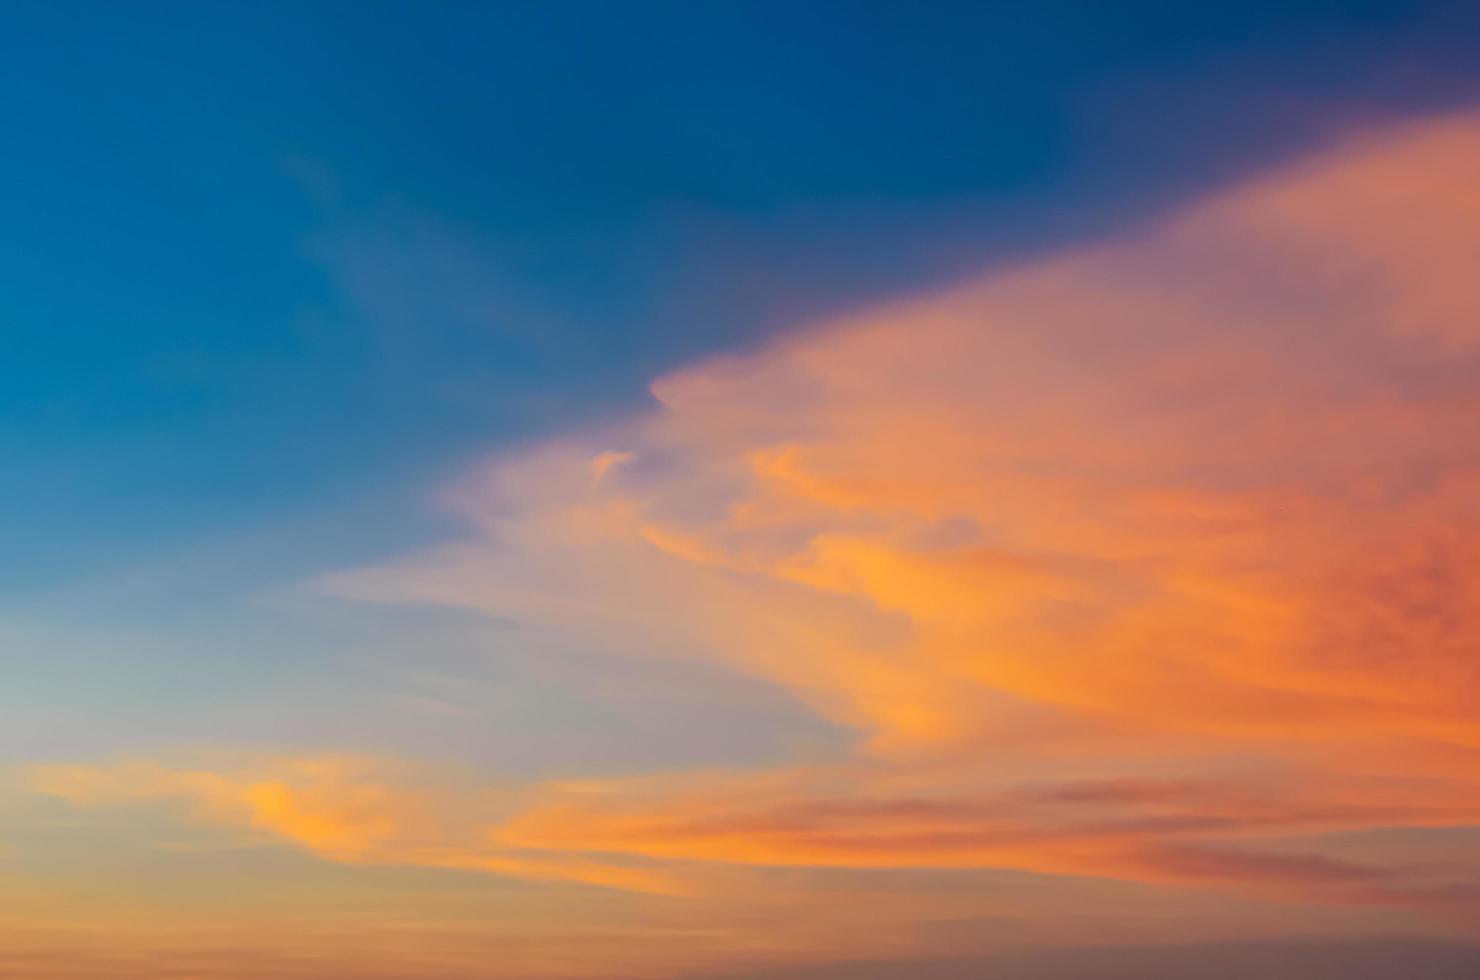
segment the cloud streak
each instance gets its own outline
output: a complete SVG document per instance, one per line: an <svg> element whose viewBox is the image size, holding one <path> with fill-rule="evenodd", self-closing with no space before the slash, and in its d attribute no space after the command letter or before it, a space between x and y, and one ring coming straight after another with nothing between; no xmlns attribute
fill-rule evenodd
<svg viewBox="0 0 1480 980"><path fill-rule="evenodd" d="M333 757L264 758L233 768L184 768L143 761L97 766L41 766L28 772L31 790L87 807L171 800L185 804L192 820L214 826L244 829L300 847L326 860L352 864L413 866L494 873L522 879L563 881L642 892L671 893L681 886L661 873L580 858L496 847L487 841L475 815L496 806L494 793L438 791L426 785L425 775L384 760Z"/></svg>

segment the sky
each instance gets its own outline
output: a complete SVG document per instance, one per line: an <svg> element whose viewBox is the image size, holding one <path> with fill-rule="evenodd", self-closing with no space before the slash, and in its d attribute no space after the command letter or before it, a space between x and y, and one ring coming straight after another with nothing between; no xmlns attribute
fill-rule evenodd
<svg viewBox="0 0 1480 980"><path fill-rule="evenodd" d="M18 980L831 980L1142 980L1470 978L1480 962L1480 298L1471 255L1480 232L1480 8L1465 2L500 2L13 2L0 11L0 632L0 975Z"/></svg>

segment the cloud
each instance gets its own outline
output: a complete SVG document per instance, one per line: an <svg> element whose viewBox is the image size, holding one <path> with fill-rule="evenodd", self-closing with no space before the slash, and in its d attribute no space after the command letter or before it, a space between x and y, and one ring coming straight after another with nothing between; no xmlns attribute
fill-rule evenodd
<svg viewBox="0 0 1480 980"><path fill-rule="evenodd" d="M852 764L832 773L804 770L747 777L740 774L680 777L576 791L550 787L534 805L495 829L493 838L507 845L565 853L624 854L659 859L782 867L897 869L1003 869L1187 887L1215 887L1282 902L1413 908L1445 915L1480 905L1473 861L1437 866L1420 861L1395 861L1377 849L1358 858L1321 853L1321 836L1357 832L1376 827L1449 828L1480 824L1480 792L1418 780L1374 782L1303 781L1294 785L1260 777L1131 781L1022 779L1006 782L986 765L915 776L915 787L900 786L896 774ZM964 780L987 785L995 780L999 788L972 792L945 788Z"/></svg>
<svg viewBox="0 0 1480 980"><path fill-rule="evenodd" d="M799 331L754 354L718 359L657 380L653 411L495 463L452 496L480 533L462 544L330 580L332 591L369 600L444 603L580 634L617 653L703 657L783 686L824 716L860 733L848 780L875 802L840 805L813 773L780 771L787 795L750 809L725 799L690 813L694 790L607 792L570 810L556 805L514 821L508 839L560 848L770 864L1000 866L1167 881L1306 881L1310 895L1394 897L1376 874L1319 856L1251 855L1216 839L1264 833L1476 822L1474 764L1480 749L1480 510L1480 299L1468 259L1480 222L1480 119L1462 115L1366 135L1206 201L1140 234ZM973 802L1036 766L1048 773L1076 770L1101 784L1198 770L1254 785L1293 786L1291 808L1264 826L1257 814L1177 803L1203 840L1195 849L1174 843L1182 825L1146 816L1147 802L1078 799L1075 814L1130 810L1066 833L1041 811L1005 816ZM1309 808L1358 790L1379 800L1313 820ZM891 772L917 775L919 807L890 801ZM1394 792L1405 775L1425 783Z"/></svg>
<svg viewBox="0 0 1480 980"><path fill-rule="evenodd" d="M1480 224L1470 164L1480 157L1474 121L1462 117L1362 141L1206 203L1134 240L1097 248L804 331L755 355L702 364L656 382L657 412L498 464L457 499L488 537L392 567L340 576L331 587L355 596L464 605L504 616L586 627L630 646L677 645L786 685L830 717L875 735L878 746L962 741L993 727L988 705L1002 699L1149 730L1320 742L1365 732L1480 746L1472 645L1480 536L1469 504L1480 485L1477 301L1462 245Z"/></svg>
<svg viewBox="0 0 1480 980"><path fill-rule="evenodd" d="M264 772L81 768L40 772L41 789L79 801L184 798L200 819L276 835L333 861L464 868L694 895L713 902L742 870L747 893L780 901L798 870L1017 870L1085 883L1107 880L1215 891L1317 907L1418 909L1453 929L1474 922L1480 867L1450 833L1480 825L1480 308L1468 248L1480 232L1480 117L1460 116L1373 133L1203 202L1136 235L799 330L753 353L705 362L657 380L651 409L494 462L448 494L473 529L465 541L320 583L341 597L457 607L547 630L614 655L701 659L776 685L855 738L841 758L783 760L766 770L688 772L525 785L496 805L424 796L338 763L287 761ZM1417 856L1373 838L1378 831L1420 840Z"/></svg>
<svg viewBox="0 0 1480 980"><path fill-rule="evenodd" d="M257 832L268 838L290 842L326 860L353 864L414 866L488 872L522 879L568 881L613 888L669 894L680 887L674 879L657 872L559 855L521 853L517 849L493 847L485 839L475 815L490 808L492 794L436 792L423 785L424 775L388 761L339 757L266 758L228 769L168 767L142 760L109 765L39 766L28 771L30 789L86 807L173 800L185 803L196 822Z"/></svg>

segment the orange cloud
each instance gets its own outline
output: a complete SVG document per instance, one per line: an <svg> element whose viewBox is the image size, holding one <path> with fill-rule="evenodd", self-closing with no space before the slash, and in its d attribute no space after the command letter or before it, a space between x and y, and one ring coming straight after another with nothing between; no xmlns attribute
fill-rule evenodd
<svg viewBox="0 0 1480 980"><path fill-rule="evenodd" d="M1480 746L1472 611L1480 594L1480 522L1471 503L1480 487L1480 352L1467 340L1480 312L1466 258L1480 219L1472 165L1480 160L1480 123L1466 116L1358 142L1212 200L1142 235L803 332L756 355L698 366L655 383L660 409L625 426L500 464L459 498L490 538L397 567L342 576L332 587L357 596L452 603L559 625L580 622L620 643L685 647L787 685L833 718L875 734L877 746L939 744L994 727L981 701L1003 698L1150 730L1322 743L1360 733Z"/></svg>
<svg viewBox="0 0 1480 980"><path fill-rule="evenodd" d="M1346 896L1396 894L1367 873L1320 857L1245 856L1226 843L1244 834L1474 823L1480 716L1480 300L1471 266L1480 220L1480 119L1465 115L1365 137L1218 196L1138 235L799 332L754 355L716 360L658 380L654 412L496 465L454 497L486 537L389 567L338 576L330 588L360 598L452 604L587 634L615 651L704 657L774 682L862 736L857 772L939 771L963 756L997 761L927 790L918 808L887 799L837 808L824 787L792 787L798 802L699 806L685 790L540 807L504 828L505 840L531 846L763 864L993 866L1162 880L1301 879ZM1142 814L1044 831L1057 816L959 803L1036 766L1072 766L1103 780L1200 768L1303 783L1302 801L1272 821L1192 807L1169 822ZM1310 813L1310 802L1407 775L1421 776L1442 817L1419 798Z"/></svg>
<svg viewBox="0 0 1480 980"><path fill-rule="evenodd" d="M474 794L442 795L416 785L406 768L372 760L331 757L270 759L236 770L184 769L137 761L111 766L49 766L32 768L28 780L31 790L89 807L171 799L186 802L197 820L214 825L249 829L299 846L327 860L347 863L415 866L480 871L534 880L568 881L613 888L668 893L680 888L674 878L647 870L570 856L522 853L516 849L491 847L475 814L489 804Z"/></svg>
<svg viewBox="0 0 1480 980"><path fill-rule="evenodd" d="M634 887L669 888L652 863L779 868L993 868L1186 886L1217 886L1309 903L1472 910L1480 868L1459 853L1435 866L1399 863L1340 839L1381 828L1426 832L1480 825L1480 301L1470 255L1480 236L1480 117L1460 116L1365 137L1207 201L1137 235L798 332L757 353L702 364L656 381L652 411L496 463L451 496L476 529L470 540L392 565L334 576L328 589L365 600L450 604L581 636L617 654L701 658L774 683L858 736L855 752L830 764L530 788L530 805L448 835L427 804L333 768L264 777L188 772L44 772L41 787L78 800L183 796L206 818L269 831L332 859L465 867Z"/></svg>
<svg viewBox="0 0 1480 980"><path fill-rule="evenodd" d="M1320 836L1380 827L1449 828L1480 824L1480 787L1460 788L1432 779L1335 780L1320 784L1269 779L1001 780L998 789L968 793L942 789L963 774L937 771L907 787L892 775L855 768L833 773L795 771L788 778L729 776L621 786L619 792L587 796L548 792L544 801L497 828L494 839L518 847L776 867L907 869L1003 869L1186 886L1218 887L1283 901L1410 907L1448 914L1480 905L1473 861L1440 869L1382 859L1359 861L1320 853ZM993 783L990 767L973 767L966 773L976 783Z"/></svg>

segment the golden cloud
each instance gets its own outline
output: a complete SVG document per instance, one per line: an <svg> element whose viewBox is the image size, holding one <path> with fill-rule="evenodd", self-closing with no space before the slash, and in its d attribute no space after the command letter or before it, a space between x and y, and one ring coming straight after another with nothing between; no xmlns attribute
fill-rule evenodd
<svg viewBox="0 0 1480 980"><path fill-rule="evenodd" d="M680 889L675 880L658 872L548 853L522 853L514 848L492 846L476 814L490 810L487 794L436 792L404 766L384 760L343 757L258 759L247 765L224 769L168 767L149 761L129 761L114 765L38 766L27 773L31 790L89 808L135 802L180 800L197 821L229 828L245 828L303 848L329 861L359 864L398 865L480 871L534 880L568 881L635 891L669 893Z"/></svg>
<svg viewBox="0 0 1480 980"><path fill-rule="evenodd" d="M881 743L949 742L994 725L981 694L1148 729L1322 741L1367 732L1480 746L1473 611L1479 594L1479 304L1466 257L1480 218L1473 164L1480 156L1480 125L1469 117L1410 128L1347 147L1206 203L1140 236L799 333L756 355L704 364L655 383L660 409L629 424L498 464L459 498L489 537L397 567L342 576L333 587L367 597L452 603L525 618L653 634L787 685L832 716L878 735Z"/></svg>

